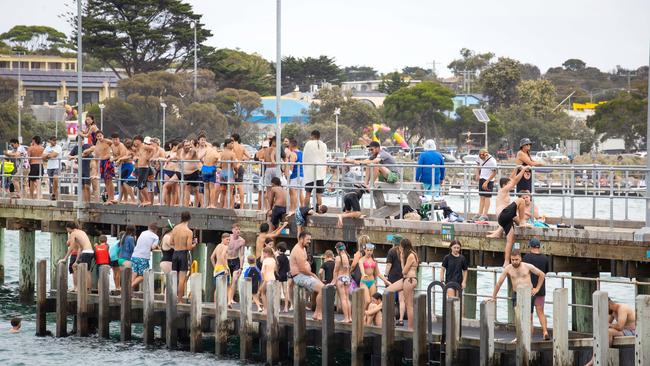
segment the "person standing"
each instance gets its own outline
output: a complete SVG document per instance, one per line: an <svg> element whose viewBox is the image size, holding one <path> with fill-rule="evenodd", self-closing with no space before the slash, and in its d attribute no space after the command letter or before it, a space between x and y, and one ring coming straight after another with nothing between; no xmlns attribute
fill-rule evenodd
<svg viewBox="0 0 650 366"><path fill-rule="evenodd" d="M43 157L46 162L47 174L49 178L49 182L50 200L56 201L59 195L58 188L58 177L60 173L62 153L62 149L60 145L58 145L56 137L53 136L48 139L49 145L44 149Z"/></svg>
<svg viewBox="0 0 650 366"><path fill-rule="evenodd" d="M324 183L327 171L327 145L320 140L320 132L314 129L311 133L311 139L305 143L303 150L303 166L305 193L304 201L302 206L311 206L311 199L314 189L316 194L316 205L315 209L318 210L318 206L322 205L322 194L324 191Z"/></svg>
<svg viewBox="0 0 650 366"><path fill-rule="evenodd" d="M241 143L241 138L239 134L233 133L231 137L233 141L233 151L235 155L235 158L238 162L235 167L235 187L239 196L239 207L243 209L245 204L245 191L243 183L245 172L245 166L241 162L250 160L251 158L248 153L244 147Z"/></svg>
<svg viewBox="0 0 650 366"><path fill-rule="evenodd" d="M406 313L408 320L408 328L413 330L414 322L414 297L418 282L417 273L417 269L419 265L419 259L409 239L403 238L400 242L400 257L402 272L402 279L392 284L388 283L387 286L386 291L396 292L403 291L404 297L404 302L406 306Z"/></svg>
<svg viewBox="0 0 650 366"><path fill-rule="evenodd" d="M521 165L522 167L518 167L512 172L511 177L513 177L519 173L520 169L527 166L534 167L539 166L543 166L544 164L540 162L533 161L530 152L532 144L531 140L528 138L523 138L520 142L520 146L519 150L516 155L515 162L516 165ZM533 183L532 180L532 171L529 170L524 173L522 177L517 184L516 189L517 194L523 190L532 192Z"/></svg>
<svg viewBox="0 0 650 366"><path fill-rule="evenodd" d="M84 203L89 203L91 195L91 182L90 178L91 168L91 159L92 155L90 153L86 152L92 145L84 143L81 150L82 161L81 168L77 167L77 172L78 176L77 179L82 179L82 198ZM78 145L75 145L69 153L70 160L74 160L76 163L77 159L76 156L79 156ZM84 138L78 135L77 139L82 139Z"/></svg>
<svg viewBox="0 0 650 366"><path fill-rule="evenodd" d="M207 147L203 156L201 159L202 163L201 172L204 190L204 199L207 204L207 208L216 208L219 197L219 191L217 179L217 165L220 158L220 154L217 149L216 144Z"/></svg>
<svg viewBox="0 0 650 366"><path fill-rule="evenodd" d="M221 161L219 165L220 167L220 207L225 208L235 208L235 195L234 197L235 187L234 187L237 163L237 159L234 150L234 140L231 138L226 138L224 142L224 149L221 153L220 159Z"/></svg>
<svg viewBox="0 0 650 366"><path fill-rule="evenodd" d="M461 243L457 240L452 240L449 246L451 252L443 258L442 265L440 271L440 277L444 282L446 284L453 282L458 284L463 291L465 289L468 272L468 264L466 258L461 253ZM447 296L459 297L459 291L452 288L447 288Z"/></svg>
<svg viewBox="0 0 650 366"><path fill-rule="evenodd" d="M538 238L531 238L529 241L530 252L525 254L523 257L523 262L531 264L540 270L546 275L549 271L549 261L547 256L541 253L540 248L541 244ZM543 283L536 295L533 296L533 306L531 309L531 325L532 323L532 312L536 311L542 330L544 340L548 340L550 339L547 326L547 320L544 313L545 297L545 283ZM533 288L537 286L539 279L537 275L531 273L531 280Z"/></svg>
<svg viewBox="0 0 650 366"><path fill-rule="evenodd" d="M117 203L114 196L114 187L112 179L115 175L114 164L112 156L112 147L113 143L112 140L105 138L103 131L97 131L95 136L97 141L95 145L84 151L93 154L95 158L99 159L99 174L105 185L107 198L106 204L112 204Z"/></svg>
<svg viewBox="0 0 650 366"><path fill-rule="evenodd" d="M77 224L73 222L67 222L65 226L68 234L68 241L70 244L70 248L77 248L79 251L75 261L72 266L74 271L76 272L78 265L83 263L87 264L86 279L87 287L89 290L92 284L90 271L90 267L94 257L94 249L87 234L77 226ZM72 252L69 250L67 254L58 262L63 263L67 262L67 257Z"/></svg>
<svg viewBox="0 0 650 366"><path fill-rule="evenodd" d="M12 198L19 198L27 192L25 184L26 179L26 175L29 171L29 165L27 151L26 147L19 143L18 139L12 138L10 141L11 150L5 150L4 154L14 159L14 170L12 182L13 186L13 192L10 188Z"/></svg>
<svg viewBox="0 0 650 366"><path fill-rule="evenodd" d="M479 160L477 160L477 170L476 178L478 181L479 197L480 199L478 215L473 218L476 220L488 221L488 215L495 177L497 173L497 163L495 158L491 156L486 149L481 149L479 153Z"/></svg>
<svg viewBox="0 0 650 366"><path fill-rule="evenodd" d="M440 188L445 178L444 157L436 149L436 145L434 140L428 138L423 145L424 151L419 155L416 171L416 181L421 182L425 192L433 192L434 198L439 198L441 195L441 190ZM427 167L428 166L436 166L435 168Z"/></svg>
<svg viewBox="0 0 650 366"><path fill-rule="evenodd" d="M290 271L294 284L310 292L316 293L316 307L313 316L313 320L320 320L322 307L321 300L322 289L324 285L319 279L311 270L311 266L308 260L307 252L306 248L311 244L311 234L305 231L303 231L300 235L296 244L291 251L290 258Z"/></svg>
<svg viewBox="0 0 650 366"><path fill-rule="evenodd" d="M395 283L403 278L401 263L401 253L400 246L396 244L389 250L386 257L385 276L391 283ZM397 292L396 295L398 299L399 307L399 318L396 325L403 325L404 315L406 310L405 306L403 290Z"/></svg>
<svg viewBox="0 0 650 366"><path fill-rule="evenodd" d="M177 302L181 302L185 293L187 278L187 274L190 268L190 252L195 246L193 238L193 232L189 227L189 223L191 219L191 214L187 211L181 212L181 221L179 224L175 225L171 232L171 246L175 248L172 259L172 271L177 271L178 277Z"/></svg>
<svg viewBox="0 0 650 366"><path fill-rule="evenodd" d="M133 140L133 146L136 152L135 155L136 162L135 169L137 180L137 188L140 194L140 206L151 205L153 204L153 196L149 194L147 187L147 182L150 168L149 163L152 156L157 150L150 142L150 138L145 139L140 135L136 135Z"/></svg>
<svg viewBox="0 0 650 366"><path fill-rule="evenodd" d="M41 137L37 135L32 138L31 145L27 149L27 153L29 157L29 163L30 167L28 180L29 186L29 190L28 197L32 199L41 199L40 190L40 185L42 173L42 158L44 150L43 146L41 144Z"/></svg>
<svg viewBox="0 0 650 366"><path fill-rule="evenodd" d="M241 230L239 223L234 223L231 228L232 234L231 234L227 252L227 261L229 272L232 278L228 291L228 305L232 305L234 301L234 295L237 288L237 282L242 272L244 265L245 245L246 243L244 238L240 236Z"/></svg>
<svg viewBox="0 0 650 366"><path fill-rule="evenodd" d="M159 236L155 233L158 229L156 223L150 223L147 230L141 233L139 236L131 258L133 271L132 276L132 288L137 288L138 284L144 280L144 273L150 266L151 251L158 248Z"/></svg>
<svg viewBox="0 0 650 366"><path fill-rule="evenodd" d="M335 283L337 290L337 294L340 300L343 316L343 323L352 323L351 306L349 296L349 291L351 283L350 268L350 257L346 250L346 245L342 242L338 242L336 245L337 256L334 262L334 268L333 270L335 279Z"/></svg>
<svg viewBox="0 0 650 366"><path fill-rule="evenodd" d="M296 210L300 206L303 201L302 188L303 185L304 171L302 164L303 158L303 152L298 149L297 141L294 137L289 140L289 148L288 161L292 163L290 166L289 186L290 200L290 206L289 210L292 212Z"/></svg>

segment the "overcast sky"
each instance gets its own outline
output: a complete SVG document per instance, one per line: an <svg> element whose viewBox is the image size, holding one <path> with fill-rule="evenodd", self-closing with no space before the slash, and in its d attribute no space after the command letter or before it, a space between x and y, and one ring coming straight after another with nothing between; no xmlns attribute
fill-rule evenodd
<svg viewBox="0 0 650 366"><path fill-rule="evenodd" d="M283 0L283 55L312 56L326 55L334 57L339 65L369 65L383 72L398 70L405 66L419 66L429 68L435 59L438 74L448 75L447 64L458 56L458 51L465 47L481 52L492 51L498 56L507 56L539 66L543 72L569 58L580 58L590 65L605 70L615 69L616 64L631 69L647 64L650 39L650 0L471 0L461 1L409 0ZM189 0L213 34L207 43L216 47L239 48L248 52L256 52L271 60L275 59L275 0L241 0L237 1ZM7 0L2 0L4 10L0 14L0 28L2 32L18 24L49 25L68 32L70 27L56 15L63 13L65 0L32 0L12 1L10 11Z"/></svg>

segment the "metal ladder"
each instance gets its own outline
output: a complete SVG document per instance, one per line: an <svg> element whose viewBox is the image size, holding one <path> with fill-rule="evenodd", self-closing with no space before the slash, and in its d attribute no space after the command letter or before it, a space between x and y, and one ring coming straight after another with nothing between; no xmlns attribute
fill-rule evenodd
<svg viewBox="0 0 650 366"><path fill-rule="evenodd" d="M433 296L435 296L434 290L437 285L442 291L442 298L443 302L442 309L442 330L439 353L439 361L434 360L433 348L427 341L427 351L429 360L428 364L440 366L445 364L446 350L446 314L447 310L446 306L447 294L447 289L453 289L458 291L460 300L460 309L462 309L462 303L463 299L461 286L455 282L444 283L440 281L434 281L427 287L427 340L431 339L433 336L433 323L432 318L435 312L432 303ZM460 328L459 338L462 333L462 314L460 320Z"/></svg>

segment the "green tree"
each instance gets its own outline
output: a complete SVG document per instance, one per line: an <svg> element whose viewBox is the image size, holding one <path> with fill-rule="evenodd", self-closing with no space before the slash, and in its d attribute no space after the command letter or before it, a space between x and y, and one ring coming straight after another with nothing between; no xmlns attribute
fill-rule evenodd
<svg viewBox="0 0 650 366"><path fill-rule="evenodd" d="M491 108L498 108L502 106L508 106L516 102L517 94L517 86L521 80L521 76L520 63L516 60L504 57L500 57L496 63L492 64L483 70L480 75L480 82L484 94L488 97Z"/></svg>
<svg viewBox="0 0 650 366"><path fill-rule="evenodd" d="M386 94L392 94L400 89L409 85L404 76L398 72L392 72L382 76L382 80L378 88L379 91Z"/></svg>
<svg viewBox="0 0 650 366"><path fill-rule="evenodd" d="M66 39L65 34L49 26L35 25L18 25L13 27L7 32L0 34L0 40L6 42L15 52L50 54L60 54L63 50L68 50L70 46Z"/></svg>
<svg viewBox="0 0 650 366"><path fill-rule="evenodd" d="M517 86L517 90L519 102L530 105L536 115L548 113L552 110L555 104L555 88L551 82L543 79L537 80L524 80Z"/></svg>
<svg viewBox="0 0 650 366"><path fill-rule="evenodd" d="M309 90L310 85L316 85L325 82L336 84L340 83L344 77L342 70L335 64L335 59L322 55L317 58L308 57L304 58L298 58L291 56L284 57L282 60L282 93L287 93L292 91L297 87L302 91Z"/></svg>
<svg viewBox="0 0 650 366"><path fill-rule="evenodd" d="M86 3L83 8L83 39L84 51L101 60L118 75L117 68L122 68L129 77L139 73L143 73L171 68L178 70L185 68L193 55L194 43L194 30L189 26L193 20L197 25L197 40L199 44L211 36L211 32L200 23L201 15L195 14L191 5L179 0L94 0ZM76 30L76 15L70 12L65 15L70 23Z"/></svg>
<svg viewBox="0 0 650 366"><path fill-rule="evenodd" d="M402 74L412 79L419 80L435 80L435 76L433 73L432 69L425 69L421 67L417 66L407 66L402 69Z"/></svg>
<svg viewBox="0 0 650 366"><path fill-rule="evenodd" d="M239 89L227 88L218 92L216 96L216 104L218 108L226 117L231 131L233 132L241 126L242 122L248 119L254 111L262 106L260 95L256 92Z"/></svg>
<svg viewBox="0 0 650 366"><path fill-rule="evenodd" d="M480 54L466 48L462 48L460 51L461 58L453 60L447 67L457 76L461 75L463 71L467 70L475 74L479 72L490 64L490 62L494 56L494 53L489 52Z"/></svg>
<svg viewBox="0 0 650 366"><path fill-rule="evenodd" d="M273 92L275 83L273 76L274 71L269 62L259 55L254 53L249 54L240 50L226 49L220 49L203 56L200 61L200 66L211 70L215 75L215 81L218 87L222 89L228 88L249 90L262 95L267 95Z"/></svg>
<svg viewBox="0 0 650 366"><path fill-rule="evenodd" d="M625 145L626 151L636 150L645 148L646 144L647 112L647 106L648 100L646 95L639 92L632 92L630 93L620 93L618 97L596 107L595 114L587 118L587 125L595 130L596 134L601 135L600 140L602 141L609 138L621 138L625 140Z"/></svg>
<svg viewBox="0 0 650 366"><path fill-rule="evenodd" d="M455 110L457 118L453 119L449 118L444 123L444 129L441 131L444 137L455 140L457 146L464 146L467 132L474 132L483 133L485 129L484 123L478 121L472 111L472 107L462 106ZM503 123L493 114L489 112L490 121L488 124L488 144L494 148L498 147L498 145L505 133L505 129ZM482 145L484 141L482 135L477 135L480 137L471 137L476 141L476 145Z"/></svg>
<svg viewBox="0 0 650 366"><path fill-rule="evenodd" d="M579 59L567 59L562 65L566 70L573 71L579 71L584 70L586 66L585 62Z"/></svg>
<svg viewBox="0 0 650 366"><path fill-rule="evenodd" d="M409 143L414 142L419 143L423 138L438 137L437 126L444 123L445 119L443 111L448 111L453 109L453 102L451 98L454 96L453 92L440 84L433 82L423 82L411 87L405 87L398 90L386 98L384 102L384 115L392 128L404 128L404 137Z"/></svg>
<svg viewBox="0 0 650 366"><path fill-rule="evenodd" d="M541 73L538 67L532 64L528 63L524 63L520 65L521 79L524 80L536 80L540 78L541 77Z"/></svg>
<svg viewBox="0 0 650 366"><path fill-rule="evenodd" d="M343 78L347 81L359 81L372 80L377 79L378 75L377 71L373 68L369 66L348 66L343 69Z"/></svg>

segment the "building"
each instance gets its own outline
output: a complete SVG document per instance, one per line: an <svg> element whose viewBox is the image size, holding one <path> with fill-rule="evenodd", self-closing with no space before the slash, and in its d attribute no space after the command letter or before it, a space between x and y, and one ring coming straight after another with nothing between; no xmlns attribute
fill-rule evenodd
<svg viewBox="0 0 650 366"><path fill-rule="evenodd" d="M280 109L281 121L283 124L292 122L305 123L309 121L308 111L310 104L303 100L289 97L284 95L281 99ZM251 117L246 120L250 122L262 124L276 124L276 118L275 114L276 110L276 98L273 96L261 97L262 106L251 114Z"/></svg>
<svg viewBox="0 0 650 366"><path fill-rule="evenodd" d="M0 69L16 70L20 69L24 71L34 70L45 71L76 71L77 62L76 58L69 58L57 56L39 55L0 55Z"/></svg>
<svg viewBox="0 0 650 366"><path fill-rule="evenodd" d="M341 88L343 92L352 92L353 94L356 92L374 92L378 91L380 86L383 80L378 80L352 81L341 82ZM421 82L421 80L408 79L403 81L409 83L409 86L417 84Z"/></svg>

